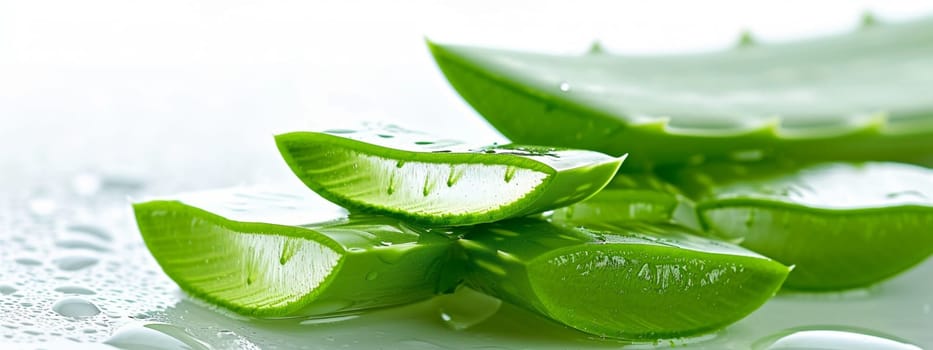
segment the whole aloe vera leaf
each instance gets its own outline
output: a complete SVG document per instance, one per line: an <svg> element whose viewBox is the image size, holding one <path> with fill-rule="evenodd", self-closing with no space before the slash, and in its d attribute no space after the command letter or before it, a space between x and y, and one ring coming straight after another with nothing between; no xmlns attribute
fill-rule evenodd
<svg viewBox="0 0 933 350"><path fill-rule="evenodd" d="M408 303L429 298L436 292L454 288L453 280L441 276L451 253L452 240L442 235L386 217L370 215L347 215L346 211L311 193L250 188L236 188L180 195L173 200L155 200L134 205L136 219L146 245L164 271L187 293L242 314L260 317L310 316L340 314Z"/></svg>
<svg viewBox="0 0 933 350"><path fill-rule="evenodd" d="M596 150L610 154L633 154L625 171L656 165L683 164L702 156L709 160L776 158L819 160L895 160L912 161L933 154L933 99L928 98L933 86L933 18L907 23L878 25L843 35L782 44L748 45L720 52L664 56L620 56L602 53L573 56L559 56L483 48L428 43L438 65L454 88L487 120L513 142L561 146Z"/></svg>
<svg viewBox="0 0 933 350"><path fill-rule="evenodd" d="M610 232L560 226L542 220L517 219L471 228L459 244L466 257L466 283L473 288L540 314L565 325L598 336L638 340L650 340L686 336L719 329L744 317L759 307L778 290L789 270L783 265L734 245L690 235L675 226L635 223L617 226Z"/></svg>
<svg viewBox="0 0 933 350"><path fill-rule="evenodd" d="M554 210L551 220L555 222L573 224L582 224L588 226L622 223L636 221L651 223L671 223L695 229L700 229L693 202L681 193L679 189L651 174L626 174L620 173L615 176L611 182L593 197L572 205Z"/></svg>
<svg viewBox="0 0 933 350"><path fill-rule="evenodd" d="M450 226L474 224L537 213L577 202L593 195L609 182L624 160L591 151L513 145L471 146L458 141L440 139L393 127L325 132L296 132L276 136L276 141L283 156L295 174L309 187L323 197L344 207L393 216L416 222Z"/></svg>
<svg viewBox="0 0 933 350"><path fill-rule="evenodd" d="M674 177L683 189L697 198L697 208L701 222L713 235L741 241L742 246L794 267L785 284L787 288L809 290L837 290L869 285L893 276L924 260L933 252L933 170L917 166L897 163L823 163L805 166L713 164L682 170Z"/></svg>

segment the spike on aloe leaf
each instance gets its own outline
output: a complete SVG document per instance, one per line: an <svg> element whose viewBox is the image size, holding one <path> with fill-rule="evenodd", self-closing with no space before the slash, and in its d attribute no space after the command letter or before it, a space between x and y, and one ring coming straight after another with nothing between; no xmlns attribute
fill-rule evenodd
<svg viewBox="0 0 933 350"><path fill-rule="evenodd" d="M743 30L740 35L736 45L736 47L741 48L745 48L753 46L757 44L757 42L750 30Z"/></svg>
<svg viewBox="0 0 933 350"><path fill-rule="evenodd" d="M599 40L594 40L591 44L587 52L587 54L592 55L600 55L605 54L607 53L605 49Z"/></svg>
<svg viewBox="0 0 933 350"><path fill-rule="evenodd" d="M865 29L871 28L876 26L880 23L877 18L872 11L865 11L861 17L860 24L860 28Z"/></svg>

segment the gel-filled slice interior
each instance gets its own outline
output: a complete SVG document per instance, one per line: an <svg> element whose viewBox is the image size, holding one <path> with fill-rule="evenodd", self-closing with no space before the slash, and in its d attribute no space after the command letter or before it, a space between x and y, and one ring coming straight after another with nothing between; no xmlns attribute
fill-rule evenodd
<svg viewBox="0 0 933 350"><path fill-rule="evenodd" d="M683 229L671 225L634 223L597 231L576 227L562 227L542 220L518 219L475 227L458 243L465 253L467 284L473 288L540 314L564 325L599 336L635 340L652 340L688 336L722 328L744 317L759 307L777 291L790 270L779 263L737 246L684 233Z"/></svg>
<svg viewBox="0 0 933 350"><path fill-rule="evenodd" d="M242 314L261 317L313 316L340 314L407 303L428 298L440 291L451 289L454 285L443 285L442 272L446 267L452 241L446 236L387 217L364 214L350 214L301 187L298 192L259 188L233 188L179 195L169 199L134 204L136 219L146 245L164 271L187 293Z"/></svg>
<svg viewBox="0 0 933 350"><path fill-rule="evenodd" d="M673 178L686 192L698 200L697 209L702 223L713 235L741 242L742 246L795 267L785 284L786 288L812 290L834 290L866 286L893 276L926 259L933 251L933 169L898 163L823 163L803 166L716 164L682 170Z"/></svg>
<svg viewBox="0 0 933 350"><path fill-rule="evenodd" d="M307 186L327 199L349 208L399 217L412 221L441 225L469 225L536 213L564 206L584 199L597 192L609 182L620 166L624 158L611 157L598 152L513 145L471 146L458 141L441 139L395 127L376 127L357 130L334 130L322 132L296 132L276 136L279 149L292 170Z"/></svg>

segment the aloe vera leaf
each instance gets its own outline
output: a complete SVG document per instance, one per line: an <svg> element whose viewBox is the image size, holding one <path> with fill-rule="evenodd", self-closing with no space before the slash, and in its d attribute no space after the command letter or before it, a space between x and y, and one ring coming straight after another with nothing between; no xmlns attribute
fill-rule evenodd
<svg viewBox="0 0 933 350"><path fill-rule="evenodd" d="M537 213L577 202L595 194L610 181L624 159L611 157L598 152L513 145L471 146L458 141L438 139L423 134L392 127L324 132L296 132L276 136L276 141L283 156L295 174L309 187L323 197L348 208L394 216L417 222L450 226L474 224Z"/></svg>
<svg viewBox="0 0 933 350"><path fill-rule="evenodd" d="M428 43L439 67L459 94L504 135L514 142L552 145L596 150L610 154L632 153L626 171L657 165L684 164L701 155L710 160L786 157L790 159L827 160L913 160L933 152L933 101L928 96L933 87L933 18L906 23L877 25L843 35L779 44L755 44L719 52L661 56L620 56L603 53L572 56L560 56L484 48Z"/></svg>
<svg viewBox="0 0 933 350"><path fill-rule="evenodd" d="M651 174L625 174L621 173L616 175L610 183L594 196L575 204L554 210L550 220L561 223L580 224L591 227L595 225L613 224L637 221L652 223L668 223L681 225L693 229L700 229L693 202L681 193L679 189Z"/></svg>
<svg viewBox="0 0 933 350"><path fill-rule="evenodd" d="M802 166L796 165L761 164L757 165L713 164L682 170L673 178L683 189L698 199L697 208L701 222L712 234L741 241L741 245L786 264L796 266L785 284L786 288L808 290L835 290L866 286L893 276L924 260L933 252L933 234L929 231L933 223L933 170L908 164L907 163L826 163Z"/></svg>
<svg viewBox="0 0 933 350"><path fill-rule="evenodd" d="M236 188L180 195L171 200L154 200L134 205L136 220L145 243L163 270L187 293L242 314L261 317L315 316L347 313L423 300L454 286L442 284L452 279L442 278L453 245L448 236L386 217L371 215L347 215L346 211L310 193L252 188Z"/></svg>
<svg viewBox="0 0 933 350"><path fill-rule="evenodd" d="M542 220L517 219L473 228L458 244L467 257L466 282L470 287L540 314L572 328L599 336L638 340L680 337L719 329L742 318L759 307L778 290L790 269L774 261L734 245L686 234L683 229L671 225L635 223L617 226L612 232L560 226Z"/></svg>

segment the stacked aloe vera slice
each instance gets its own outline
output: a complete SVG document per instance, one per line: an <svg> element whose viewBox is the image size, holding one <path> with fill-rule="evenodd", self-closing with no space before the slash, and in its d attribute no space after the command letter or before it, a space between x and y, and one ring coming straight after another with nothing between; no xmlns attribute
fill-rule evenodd
<svg viewBox="0 0 933 350"><path fill-rule="evenodd" d="M598 336L632 340L651 340L688 336L721 329L753 312L781 288L827 291L866 286L896 275L930 256L933 245L933 170L914 164L933 158L933 102L924 93L933 89L933 20L896 25L880 25L842 36L790 44L754 45L717 53L667 57L621 57L602 52L565 57L428 43L439 65L457 91L514 144L475 145L375 123L361 128L287 133L275 138L284 161L307 188L240 188L185 194L134 205L143 239L162 268L186 293L242 314L258 317L328 317L415 302L467 286L566 326Z"/></svg>
<svg viewBox="0 0 933 350"><path fill-rule="evenodd" d="M691 229L658 219L656 214L634 213L624 225L584 225L551 219L552 213L598 194L615 176L626 156L612 157L598 152L550 147L513 145L476 146L389 126L371 126L365 128L288 133L275 138L285 161L308 188L291 189L251 187L193 193L135 204L137 221L146 244L165 272L190 294L239 313L257 317L326 317L409 303L468 286L523 307L562 324L599 336L642 340L684 336L724 327L755 310L777 291L789 272L786 266L735 245L691 234Z"/></svg>

